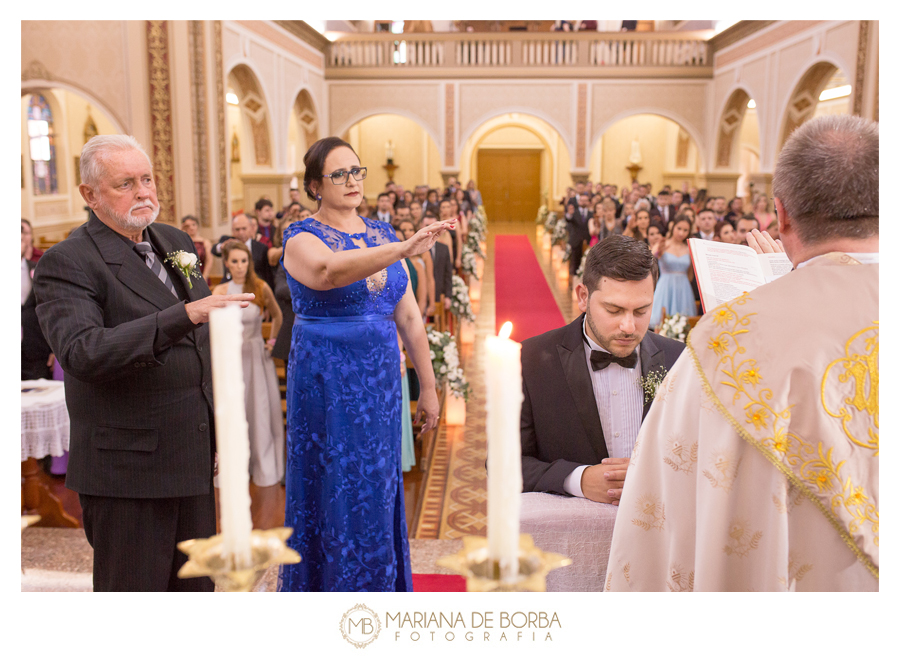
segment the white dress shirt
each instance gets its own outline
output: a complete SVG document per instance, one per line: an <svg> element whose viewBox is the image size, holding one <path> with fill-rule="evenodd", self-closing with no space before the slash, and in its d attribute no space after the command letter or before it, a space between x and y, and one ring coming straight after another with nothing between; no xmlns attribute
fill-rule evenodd
<svg viewBox="0 0 900 658"><path fill-rule="evenodd" d="M590 360L592 350L608 352L589 337L583 325L583 331L586 342L584 346L586 362L591 376L593 391L609 456L630 458L642 421L644 393L639 381L641 371L640 348L636 348L637 352L637 361L634 369L629 369L613 363L601 370L593 370ZM580 484L582 474L587 465L575 469L564 481L564 489L573 496L584 497Z"/></svg>

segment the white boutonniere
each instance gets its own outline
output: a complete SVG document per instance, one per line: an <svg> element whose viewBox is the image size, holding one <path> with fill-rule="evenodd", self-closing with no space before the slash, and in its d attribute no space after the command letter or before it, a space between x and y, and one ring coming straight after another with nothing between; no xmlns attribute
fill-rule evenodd
<svg viewBox="0 0 900 658"><path fill-rule="evenodd" d="M644 392L644 399L645 403L652 401L655 397L659 386L666 376L667 372L663 366L651 371L645 376L639 377L638 381Z"/></svg>
<svg viewBox="0 0 900 658"><path fill-rule="evenodd" d="M202 275L198 268L198 257L194 254L180 250L168 253L165 260L180 271L186 278L189 288L192 288L191 277L201 279Z"/></svg>

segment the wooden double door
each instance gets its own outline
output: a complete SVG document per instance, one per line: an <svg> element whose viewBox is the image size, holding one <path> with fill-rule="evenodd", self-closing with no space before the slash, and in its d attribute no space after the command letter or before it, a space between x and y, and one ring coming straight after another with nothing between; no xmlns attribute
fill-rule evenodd
<svg viewBox="0 0 900 658"><path fill-rule="evenodd" d="M514 222L534 222L541 203L540 185L542 149L479 149L477 157L477 183L489 221Z"/></svg>

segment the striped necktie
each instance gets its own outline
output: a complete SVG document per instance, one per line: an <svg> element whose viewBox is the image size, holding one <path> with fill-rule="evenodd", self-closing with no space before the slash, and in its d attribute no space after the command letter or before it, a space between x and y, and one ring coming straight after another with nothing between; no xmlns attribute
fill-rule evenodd
<svg viewBox="0 0 900 658"><path fill-rule="evenodd" d="M147 265L156 276L163 282L176 298L178 298L178 294L165 269L158 260L149 242L140 242L135 244L135 249L140 256L144 259Z"/></svg>

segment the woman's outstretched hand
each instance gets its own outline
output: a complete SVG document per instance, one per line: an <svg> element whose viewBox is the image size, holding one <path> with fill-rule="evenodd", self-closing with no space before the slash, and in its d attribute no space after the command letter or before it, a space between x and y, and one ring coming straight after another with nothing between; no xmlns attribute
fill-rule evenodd
<svg viewBox="0 0 900 658"><path fill-rule="evenodd" d="M416 256L430 250L442 232L456 228L456 221L454 219L434 223L421 229L406 241L407 252L406 257Z"/></svg>

